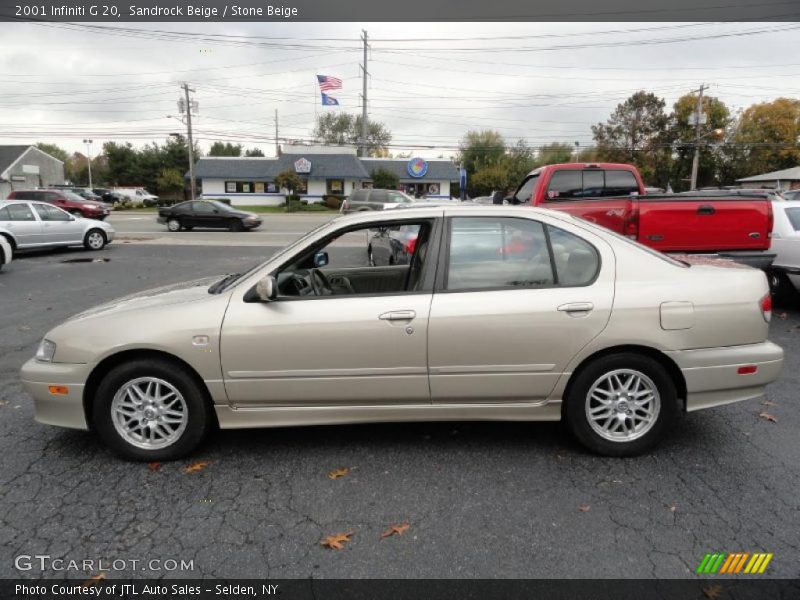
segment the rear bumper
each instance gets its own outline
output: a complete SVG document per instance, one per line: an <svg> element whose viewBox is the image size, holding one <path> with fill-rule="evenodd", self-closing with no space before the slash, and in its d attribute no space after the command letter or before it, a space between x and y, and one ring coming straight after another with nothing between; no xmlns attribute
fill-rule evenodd
<svg viewBox="0 0 800 600"><path fill-rule="evenodd" d="M766 341L760 344L667 352L679 367L685 379L687 388L686 410L689 412L756 398L764 396L766 385L776 380L782 367L784 354L782 348L771 342ZM756 366L756 373L743 375L738 373L739 367Z"/></svg>
<svg viewBox="0 0 800 600"><path fill-rule="evenodd" d="M85 364L47 363L31 359L22 366L21 373L22 383L34 400L35 420L40 423L84 430L88 429L83 403L83 395L86 377L88 377L89 366ZM54 385L67 387L69 393L62 395L52 395L48 388Z"/></svg>

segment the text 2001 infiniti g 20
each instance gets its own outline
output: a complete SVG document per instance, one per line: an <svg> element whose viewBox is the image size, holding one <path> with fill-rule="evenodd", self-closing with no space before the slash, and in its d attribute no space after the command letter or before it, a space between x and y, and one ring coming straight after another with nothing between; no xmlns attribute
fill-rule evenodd
<svg viewBox="0 0 800 600"><path fill-rule="evenodd" d="M746 267L687 264L668 258L606 230L561 213L527 207L433 207L342 216L312 232L267 261L244 273L146 291L84 312L48 332L37 353L22 369L22 380L35 399L36 419L43 423L97 431L110 446L126 457L143 460L168 460L192 451L212 427L233 428L412 420L566 420L579 441L596 452L619 456L641 453L667 432L680 413L759 397L778 374L784 357L781 348L766 340L772 305L764 273ZM366 248L376 229L418 225L416 242L408 264L371 266Z"/></svg>

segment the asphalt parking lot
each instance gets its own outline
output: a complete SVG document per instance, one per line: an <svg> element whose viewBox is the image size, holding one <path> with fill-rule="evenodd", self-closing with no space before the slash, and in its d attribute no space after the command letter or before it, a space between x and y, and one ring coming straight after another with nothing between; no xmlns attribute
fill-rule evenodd
<svg viewBox="0 0 800 600"><path fill-rule="evenodd" d="M690 578L706 551L775 553L768 572L775 577L800 577L800 414L797 391L800 380L800 311L790 307L775 309L770 338L784 347L787 354L782 378L770 387L768 403L754 401L687 415L662 446L648 456L624 460L595 457L582 450L558 424L490 423L393 424L218 432L189 460L161 465L158 469L117 459L91 434L35 424L32 405L18 380L18 370L47 330L75 312L134 291L206 275L236 271L274 252L277 246L233 246L241 239L220 234L213 245L115 243L99 254L65 250L20 257L0 274L0 577L76 577L76 573L14 569L15 556L41 554L70 559L193 560L194 571L158 571L129 567L108 576L357 578L361 577L612 578ZM323 536L352 531L352 540L339 552L320 546ZM404 535L381 536L392 524L409 523ZM209 462L195 473L182 472L193 461ZM329 472L349 468L347 475L331 480Z"/></svg>

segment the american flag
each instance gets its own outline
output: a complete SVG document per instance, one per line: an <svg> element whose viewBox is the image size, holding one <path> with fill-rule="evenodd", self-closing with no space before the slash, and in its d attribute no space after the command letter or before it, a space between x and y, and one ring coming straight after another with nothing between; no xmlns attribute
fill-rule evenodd
<svg viewBox="0 0 800 600"><path fill-rule="evenodd" d="M331 90L340 89L342 88L342 80L338 78L330 76L322 75L317 75L318 80L321 93Z"/></svg>

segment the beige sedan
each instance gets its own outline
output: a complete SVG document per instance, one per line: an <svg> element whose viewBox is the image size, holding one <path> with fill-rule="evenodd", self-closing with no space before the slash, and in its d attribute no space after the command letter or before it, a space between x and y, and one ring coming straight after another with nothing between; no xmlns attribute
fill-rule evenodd
<svg viewBox="0 0 800 600"><path fill-rule="evenodd" d="M595 452L619 457L645 452L674 425L681 413L760 397L782 368L783 351L766 339L772 304L764 273L730 263L689 264L672 259L568 214L525 207L455 206L363 213L339 218L318 228L256 268L218 280L201 280L143 292L81 313L47 333L35 357L23 366L22 380L34 399L38 422L95 431L122 456L145 461L173 459L191 452L213 427L238 428L392 421L463 420L566 421L578 440ZM366 248L376 229L414 226L417 236L408 264L371 266Z"/></svg>

